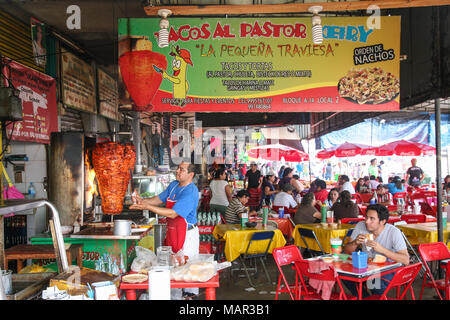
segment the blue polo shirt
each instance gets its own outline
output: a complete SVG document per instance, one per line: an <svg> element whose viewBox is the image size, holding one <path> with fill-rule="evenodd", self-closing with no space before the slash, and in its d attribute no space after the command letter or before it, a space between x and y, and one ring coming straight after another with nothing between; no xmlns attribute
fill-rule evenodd
<svg viewBox="0 0 450 320"><path fill-rule="evenodd" d="M170 200L176 201L176 202L172 209L180 216L186 219L187 223L192 224L197 224L197 210L199 199L199 192L197 188L193 182L188 185L180 188L178 181L173 181L166 190L159 194L159 199L166 205L167 198L170 196Z"/></svg>

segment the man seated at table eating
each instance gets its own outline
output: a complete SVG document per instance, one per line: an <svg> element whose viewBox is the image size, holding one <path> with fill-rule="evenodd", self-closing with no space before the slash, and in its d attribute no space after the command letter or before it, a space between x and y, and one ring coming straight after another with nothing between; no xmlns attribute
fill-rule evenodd
<svg viewBox="0 0 450 320"><path fill-rule="evenodd" d="M241 224L241 219L242 214L248 210L245 206L248 202L250 194L247 190L243 189L237 193L237 197L232 200L226 209L224 218L227 224ZM249 213L249 217L256 216L257 212L253 210Z"/></svg>
<svg viewBox="0 0 450 320"><path fill-rule="evenodd" d="M292 195L293 193L294 187L290 184L284 184L282 190L282 191L275 195L275 196L273 204L275 206L281 206L289 208L295 208L297 207L297 203L293 197Z"/></svg>
<svg viewBox="0 0 450 320"><path fill-rule="evenodd" d="M360 249L368 254L368 258L373 258L377 254L385 256L388 261L393 261L405 265L409 265L409 256L406 244L400 230L396 227L387 223L389 216L389 212L387 208L380 204L374 204L367 207L365 221L358 222L355 227L351 235L351 241L344 246L344 252L349 254ZM379 288L371 288L372 294L382 294L388 285L394 274L390 273L383 276L380 282ZM342 280L353 295L357 296L356 283L348 280ZM368 240L367 234L373 234L373 240ZM365 290L363 297L369 296Z"/></svg>

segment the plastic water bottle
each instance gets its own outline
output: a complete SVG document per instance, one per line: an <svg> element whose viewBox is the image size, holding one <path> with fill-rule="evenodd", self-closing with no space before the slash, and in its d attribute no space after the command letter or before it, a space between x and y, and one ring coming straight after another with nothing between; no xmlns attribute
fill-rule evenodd
<svg viewBox="0 0 450 320"><path fill-rule="evenodd" d="M376 191L373 195L373 196L370 201L371 206L372 204L376 204L377 202Z"/></svg>
<svg viewBox="0 0 450 320"><path fill-rule="evenodd" d="M31 181L28 189L28 198L30 199L34 199L36 195L36 191L32 182Z"/></svg>

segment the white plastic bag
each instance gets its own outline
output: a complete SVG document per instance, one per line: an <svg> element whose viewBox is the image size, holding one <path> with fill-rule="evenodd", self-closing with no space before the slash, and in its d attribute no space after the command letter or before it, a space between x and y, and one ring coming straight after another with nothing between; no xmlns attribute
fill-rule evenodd
<svg viewBox="0 0 450 320"><path fill-rule="evenodd" d="M140 246L136 246L136 257L133 261L131 265L131 270L135 272L139 272L143 270L148 271L152 266L157 265L157 258L155 254L150 250Z"/></svg>

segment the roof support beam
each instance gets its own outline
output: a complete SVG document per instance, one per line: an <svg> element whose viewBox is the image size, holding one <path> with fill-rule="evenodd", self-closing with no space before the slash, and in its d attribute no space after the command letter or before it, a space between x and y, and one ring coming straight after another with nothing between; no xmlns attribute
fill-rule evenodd
<svg viewBox="0 0 450 320"><path fill-rule="evenodd" d="M203 16L212 15L216 16L223 15L237 15L260 14L293 13L308 13L308 8L314 5L319 5L323 7L323 12L353 11L360 10L366 10L371 5L376 5L382 9L421 7L441 6L444 5L450 5L450 0L380 0L378 1L360 1L338 2L297 3L279 4L245 5L190 5L160 6L145 6L144 9L147 15L152 16L158 16L158 10L162 8L172 10L172 16Z"/></svg>

